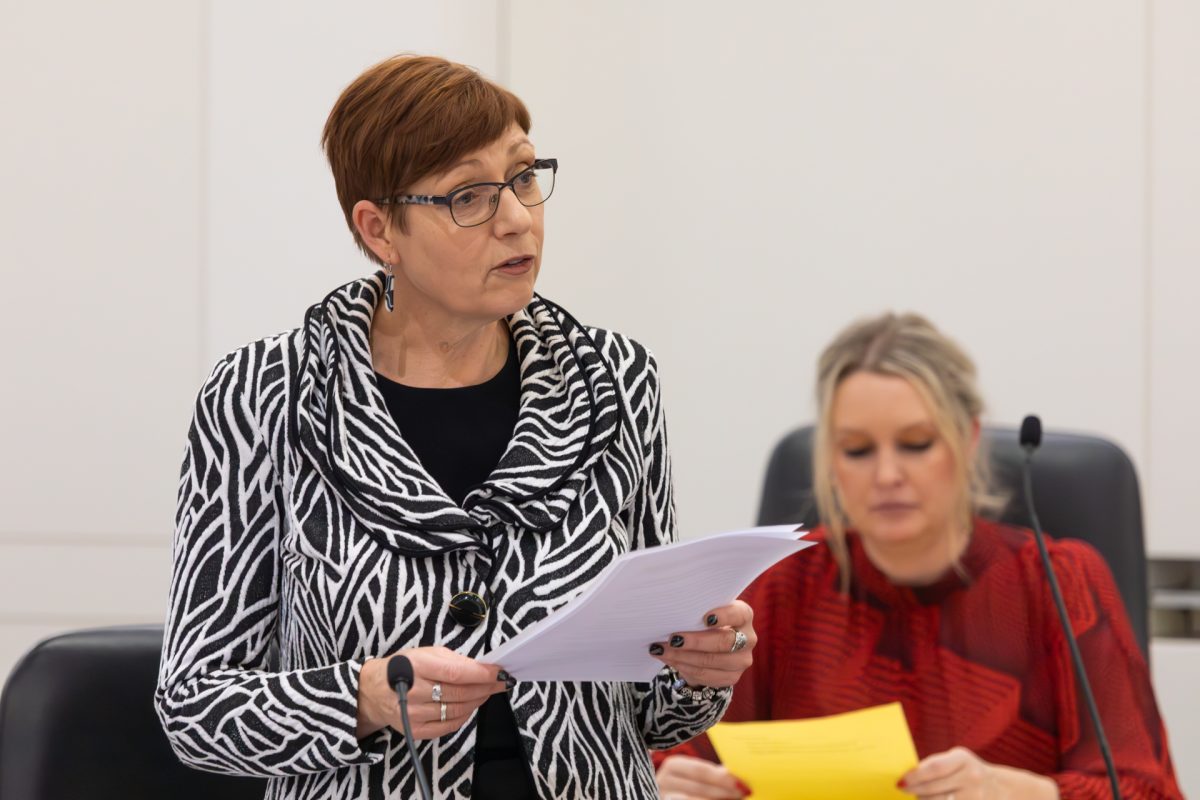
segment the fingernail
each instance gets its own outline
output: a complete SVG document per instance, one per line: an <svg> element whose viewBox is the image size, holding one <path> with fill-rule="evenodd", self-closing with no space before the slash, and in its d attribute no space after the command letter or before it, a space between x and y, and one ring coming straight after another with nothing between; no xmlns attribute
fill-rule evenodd
<svg viewBox="0 0 1200 800"><path fill-rule="evenodd" d="M711 627L717 625L718 621L718 618L716 614L711 614L706 617L706 624Z"/></svg>
<svg viewBox="0 0 1200 800"><path fill-rule="evenodd" d="M511 678L508 672L502 669L498 671L496 680L507 683Z"/></svg>
<svg viewBox="0 0 1200 800"><path fill-rule="evenodd" d="M515 686L517 682L515 679L510 676L505 681L506 690L511 691Z"/></svg>
<svg viewBox="0 0 1200 800"><path fill-rule="evenodd" d="M751 793L751 789L745 784L742 781L735 779L738 790L745 796L749 796Z"/></svg>
<svg viewBox="0 0 1200 800"><path fill-rule="evenodd" d="M896 785L898 789L902 789L906 787L905 779L902 777L898 780Z"/></svg>
<svg viewBox="0 0 1200 800"><path fill-rule="evenodd" d="M662 645L658 643L655 643L649 646L649 653L654 656L658 656L663 655L664 649Z"/></svg>
<svg viewBox="0 0 1200 800"><path fill-rule="evenodd" d="M682 647L684 643L684 636L676 634L671 637L670 642L670 646L677 648Z"/></svg>

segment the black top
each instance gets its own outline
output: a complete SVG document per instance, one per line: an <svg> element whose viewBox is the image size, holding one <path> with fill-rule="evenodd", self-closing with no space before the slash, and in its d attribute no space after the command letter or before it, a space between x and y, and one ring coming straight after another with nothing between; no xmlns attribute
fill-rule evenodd
<svg viewBox="0 0 1200 800"><path fill-rule="evenodd" d="M459 388L439 389L407 387L376 374L383 397L402 435L427 471L453 501L461 506L471 489L485 481L501 458L511 438L519 413L520 373L515 344L510 340L508 360L498 374L483 384ZM537 798L532 778L507 694L495 694L479 709L472 798L479 800Z"/></svg>

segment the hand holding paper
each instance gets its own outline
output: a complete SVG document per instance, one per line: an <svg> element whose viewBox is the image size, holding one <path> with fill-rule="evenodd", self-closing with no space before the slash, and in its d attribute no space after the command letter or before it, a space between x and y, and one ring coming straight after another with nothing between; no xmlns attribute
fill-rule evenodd
<svg viewBox="0 0 1200 800"><path fill-rule="evenodd" d="M760 574L777 561L812 544L798 539L797 526L775 526L715 535L686 542L630 552L619 558L567 605L479 659L500 665L520 681L651 681L663 666L648 653L649 645L679 631L691 631L703 626L705 612L729 604Z"/></svg>

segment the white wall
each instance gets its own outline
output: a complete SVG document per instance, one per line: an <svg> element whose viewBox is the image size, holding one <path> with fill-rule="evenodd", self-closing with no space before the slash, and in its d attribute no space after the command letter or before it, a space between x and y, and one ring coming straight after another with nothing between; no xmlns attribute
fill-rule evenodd
<svg viewBox="0 0 1200 800"><path fill-rule="evenodd" d="M1200 448L1200 416L1197 412L1200 383L1195 367L1200 363L1200 317L1195 306L1200 299L1200 146L1200 5L1190 0L1155 0L1153 7L1152 90L1149 109L1150 151L1150 293L1149 335L1151 359L1149 398L1149 475L1143 475L1147 489L1151 524L1157 549L1166 554L1181 554L1200 560L1200 538L1195 520L1200 520L1200 495L1195 486L1200 473L1196 455Z"/></svg>
<svg viewBox="0 0 1200 800"><path fill-rule="evenodd" d="M1051 427L1107 433L1128 449L1142 471L1152 553L1200 558L1200 495L1191 488L1200 429L1192 411L1200 324L1190 305L1200 293L1199 49L1200 15L1189 0L969 3L822 2L751 4L615 1L585 5L533 0L345 3L121 0L103 5L7 0L0 23L0 94L7 99L0 140L0 252L8 290L0 296L8 389L0 400L0 676L39 637L68 628L163 618L177 470L192 401L211 364L232 347L298 324L305 307L338 283L370 271L344 227L318 141L325 116L341 88L370 63L397 51L433 52L475 65L506 82L531 106L539 151L562 160L559 186L547 210L547 255L540 289L589 322L626 331L653 347L663 368L685 536L750 522L768 450L784 431L811 418L811 375L816 352L850 318L891 307L922 310L960 339L979 362L994 421L1014 423L1032 409ZM1155 647L1155 669L1177 760L1195 793L1194 752L1188 642Z"/></svg>
<svg viewBox="0 0 1200 800"><path fill-rule="evenodd" d="M195 394L200 340L197 283L200 261L202 3L129 0L100 4L8 1L0 21L0 97L5 98L0 140L0 251L5 290L0 295L0 335L5 343L5 389L0 395L0 484L0 675L38 638L69 627L161 620L169 576L171 520L186 421Z"/></svg>
<svg viewBox="0 0 1200 800"><path fill-rule="evenodd" d="M1038 411L1048 427L1103 431L1145 462L1145 38L1143 8L1129 2L891 3L716 4L612 2L583 15L563 3L516 0L511 84L532 106L538 147L563 160L549 228L543 287L585 320L634 332L655 350L663 365L684 529L689 535L742 524L754 514L766 453L784 431L812 418L812 376L817 353L851 319L890 308L920 310L961 341L979 362L993 420L1017 425L1025 412Z"/></svg>

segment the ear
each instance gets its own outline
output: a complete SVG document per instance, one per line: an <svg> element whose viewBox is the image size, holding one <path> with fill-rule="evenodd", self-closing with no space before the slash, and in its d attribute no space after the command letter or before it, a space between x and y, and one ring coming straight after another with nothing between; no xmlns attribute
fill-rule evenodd
<svg viewBox="0 0 1200 800"><path fill-rule="evenodd" d="M385 211L373 202L366 200L360 200L352 208L351 218L355 228L366 245L383 263L395 265L399 259L395 240L396 236Z"/></svg>

